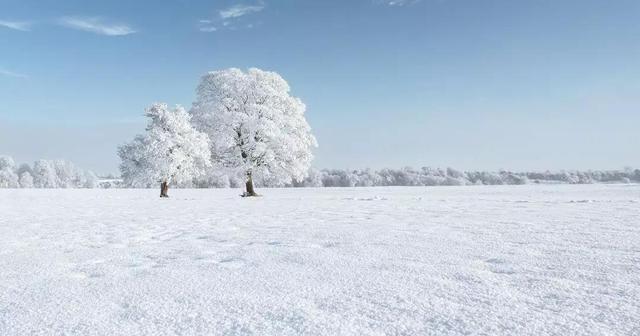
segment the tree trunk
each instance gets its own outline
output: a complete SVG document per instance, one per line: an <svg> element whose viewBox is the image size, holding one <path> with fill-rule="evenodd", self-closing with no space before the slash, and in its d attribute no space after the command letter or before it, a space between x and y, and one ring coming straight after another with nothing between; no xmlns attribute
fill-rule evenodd
<svg viewBox="0 0 640 336"><path fill-rule="evenodd" d="M246 190L244 194L245 197L254 196L258 196L255 192L251 173L248 173L247 176L246 186Z"/></svg>
<svg viewBox="0 0 640 336"><path fill-rule="evenodd" d="M167 181L163 181L161 184L161 190L160 197L163 198L168 198L168 192L169 186L168 188L168 183Z"/></svg>

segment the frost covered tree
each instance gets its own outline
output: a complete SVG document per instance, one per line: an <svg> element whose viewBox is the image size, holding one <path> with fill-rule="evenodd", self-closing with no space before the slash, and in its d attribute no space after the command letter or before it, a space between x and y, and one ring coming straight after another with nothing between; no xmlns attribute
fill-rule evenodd
<svg viewBox="0 0 640 336"><path fill-rule="evenodd" d="M148 171L150 168L147 162L147 140L145 136L141 135L136 135L132 141L123 145L118 148L118 155L121 160L119 167L124 185L136 188L147 188L158 181L150 180Z"/></svg>
<svg viewBox="0 0 640 336"><path fill-rule="evenodd" d="M33 188L34 186L34 181L32 176L30 172L28 171L23 171L19 176L19 183L21 188Z"/></svg>
<svg viewBox="0 0 640 336"><path fill-rule="evenodd" d="M196 177L204 174L206 168L210 166L210 147L207 135L194 129L190 122L190 116L180 105L173 109L169 109L166 104L154 104L146 110L145 115L150 119L145 134L136 136L132 142L119 148L118 153L122 161L120 167L123 178L126 184L134 186L148 186L153 183L161 183L161 197L168 197L168 189L170 184L178 184L190 182Z"/></svg>
<svg viewBox="0 0 640 336"><path fill-rule="evenodd" d="M39 160L35 162L32 169L28 164L21 164L17 169L11 157L0 156L0 187L21 188L94 188L98 185L98 178L93 172L80 169L72 163L64 160Z"/></svg>
<svg viewBox="0 0 640 336"><path fill-rule="evenodd" d="M32 177L33 175L33 171L29 165L29 164L24 163L20 165L16 171L16 172L20 177L24 172L28 172Z"/></svg>
<svg viewBox="0 0 640 336"><path fill-rule="evenodd" d="M52 164L55 170L57 179L57 184L58 188L67 188L82 187L85 185L86 175L87 173L77 168L73 163L63 160L54 160Z"/></svg>
<svg viewBox="0 0 640 336"><path fill-rule="evenodd" d="M34 163L33 170L34 187L39 188L57 188L58 184L57 183L58 179L55 168L51 161L45 160L39 160Z"/></svg>
<svg viewBox="0 0 640 336"><path fill-rule="evenodd" d="M0 156L0 188L19 188L19 179L16 173L16 169L14 160L8 156Z"/></svg>
<svg viewBox="0 0 640 336"><path fill-rule="evenodd" d="M313 156L310 150L318 145L305 118L304 113L306 108L300 99L290 96L290 86L279 74L252 68L245 72L234 68L211 72L203 76L197 90L197 99L191 110L194 125L210 137L213 163L219 168L231 169L236 174L244 178L246 190L244 196L256 196L254 188L254 177L273 185L282 185L303 180L310 166Z"/></svg>
<svg viewBox="0 0 640 336"><path fill-rule="evenodd" d="M15 170L15 162L12 157L4 155L0 155L0 170Z"/></svg>

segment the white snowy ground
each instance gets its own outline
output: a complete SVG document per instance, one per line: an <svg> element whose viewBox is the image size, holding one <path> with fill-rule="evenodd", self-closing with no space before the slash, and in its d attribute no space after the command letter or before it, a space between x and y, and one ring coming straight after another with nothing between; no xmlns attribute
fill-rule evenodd
<svg viewBox="0 0 640 336"><path fill-rule="evenodd" d="M170 190L172 199L159 199L157 190L0 190L0 335L467 335L640 335L640 185L538 186L326 189L262 189L263 198L240 199L238 190Z"/></svg>

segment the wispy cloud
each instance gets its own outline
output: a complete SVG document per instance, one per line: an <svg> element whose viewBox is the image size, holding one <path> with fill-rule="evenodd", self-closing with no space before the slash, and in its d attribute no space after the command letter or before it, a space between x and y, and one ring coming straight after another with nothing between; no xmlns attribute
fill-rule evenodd
<svg viewBox="0 0 640 336"><path fill-rule="evenodd" d="M203 19L198 21L198 29L202 32L214 32L218 30L212 21L212 20Z"/></svg>
<svg viewBox="0 0 640 336"><path fill-rule="evenodd" d="M30 31L32 24L31 22L23 21L16 21L0 20L0 26L3 27L15 30L24 31Z"/></svg>
<svg viewBox="0 0 640 336"><path fill-rule="evenodd" d="M381 1L378 1L389 6L394 6L398 7L415 4L422 1L423 0L385 0Z"/></svg>
<svg viewBox="0 0 640 336"><path fill-rule="evenodd" d="M266 7L261 3L256 5L236 5L219 11L219 16L224 20L236 18L249 14L262 11Z"/></svg>
<svg viewBox="0 0 640 336"><path fill-rule="evenodd" d="M218 30L215 26L202 26L198 29L202 32L214 32Z"/></svg>
<svg viewBox="0 0 640 336"><path fill-rule="evenodd" d="M109 23L98 17L64 17L59 19L60 24L69 28L90 32L102 35L113 36L122 36L136 33L136 31L128 25L120 23Z"/></svg>
<svg viewBox="0 0 640 336"><path fill-rule="evenodd" d="M253 5L240 4L219 10L217 16L211 19L207 19L199 20L198 25L198 29L202 32L214 32L222 29L229 30L235 30L241 28L252 28L256 25L252 23L247 23L246 20L241 20L246 16L260 12L264 10L266 6L264 2L261 1Z"/></svg>
<svg viewBox="0 0 640 336"><path fill-rule="evenodd" d="M24 74L14 72L2 69L1 67L0 70L0 76L10 77L24 79L28 79L26 78L30 77Z"/></svg>

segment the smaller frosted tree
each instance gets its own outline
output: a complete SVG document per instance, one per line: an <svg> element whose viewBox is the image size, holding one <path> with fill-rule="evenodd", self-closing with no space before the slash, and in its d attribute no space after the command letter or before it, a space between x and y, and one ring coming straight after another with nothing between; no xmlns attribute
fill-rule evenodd
<svg viewBox="0 0 640 336"><path fill-rule="evenodd" d="M161 197L168 197L168 190L169 184L179 184L190 182L196 177L204 174L206 168L210 166L210 153L208 136L195 130L190 123L190 116L182 107L178 106L173 109L169 109L166 104L155 104L146 110L145 114L150 120L146 129L146 134L136 136L132 142L119 148L119 155L122 161L120 167L123 178L126 184L134 186L148 186L153 183L161 183Z"/></svg>

